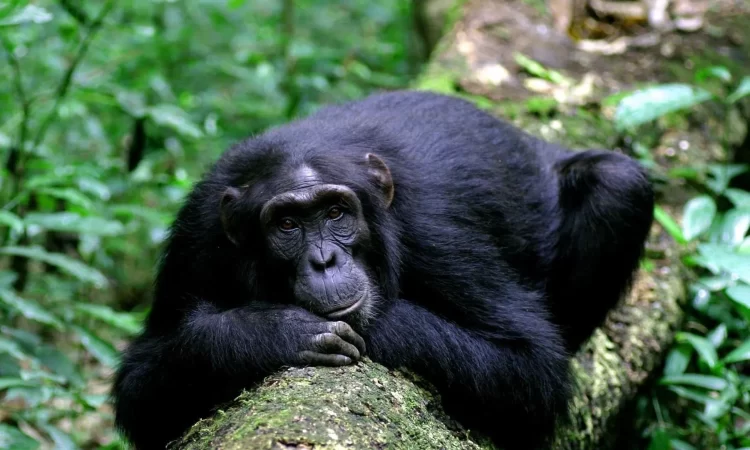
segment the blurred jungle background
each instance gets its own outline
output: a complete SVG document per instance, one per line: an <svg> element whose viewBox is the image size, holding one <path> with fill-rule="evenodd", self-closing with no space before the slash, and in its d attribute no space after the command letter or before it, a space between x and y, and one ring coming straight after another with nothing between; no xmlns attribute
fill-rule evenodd
<svg viewBox="0 0 750 450"><path fill-rule="evenodd" d="M651 246L643 271L679 271L689 289L683 305L685 315L652 379L633 401L632 426L640 449L750 449L750 191L750 5L745 1L570 1L351 0L345 1L295 0L0 0L0 385L0 449L64 449L125 448L113 428L108 389L119 351L138 332L149 305L152 279L161 244L181 200L212 161L232 142L330 103L360 98L378 90L418 87L461 95L551 140L623 150L652 168L660 194L656 226L666 232L668 241ZM511 65L485 64L471 76L449 76L428 70L432 61L443 56L438 40L473 3L483 3L483 21L499 10L497 22L544 17L588 53L613 57L605 69L582 58L571 64L555 60L561 53L554 42L492 26L484 30L504 44L491 53L506 55ZM666 252L678 254L680 268L659 265ZM488 47L471 61L488 57Z"/></svg>

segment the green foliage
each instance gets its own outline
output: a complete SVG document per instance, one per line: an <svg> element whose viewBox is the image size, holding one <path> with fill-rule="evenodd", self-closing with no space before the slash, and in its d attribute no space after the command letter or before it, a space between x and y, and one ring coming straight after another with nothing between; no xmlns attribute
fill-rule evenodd
<svg viewBox="0 0 750 450"><path fill-rule="evenodd" d="M670 84L657 86L640 90L622 100L619 104L616 112L615 121L618 128L623 129L632 128L651 121L672 112L683 110L692 107L712 98L711 93L704 89L683 84Z"/></svg>
<svg viewBox="0 0 750 450"><path fill-rule="evenodd" d="M0 448L122 448L113 431L107 391L122 343L138 332L147 306L158 252L174 213L196 179L230 143L326 104L361 97L372 90L404 87L411 68L408 63L409 3L392 0L336 2L300 1L199 0L188 2L152 1L133 2L101 1L0 1L0 71L6 83L0 83L0 303Z"/></svg>
<svg viewBox="0 0 750 450"><path fill-rule="evenodd" d="M670 176L698 182L705 192L690 199L683 208L681 226L660 206L655 211L655 218L677 242L685 246L685 261L693 267L697 279L691 286L692 297L685 329L677 334L674 346L668 354L661 377L650 399L656 421L647 427L652 450L721 448L738 449L750 447L750 308L750 239L747 235L750 228L750 193L729 186L733 178L748 171L748 166L733 164L713 164L700 168L683 168L671 172ZM709 67L696 73L696 82L702 84L718 80L721 88L670 84L643 89L621 99L615 119L620 130L631 129L675 113L688 114L702 103L710 101L719 106L725 119L741 98L750 94L747 76L735 84L730 71L722 67Z"/></svg>
<svg viewBox="0 0 750 450"><path fill-rule="evenodd" d="M683 218L682 235L686 240L691 240L705 232L710 226L716 214L716 203L710 196L700 196L692 199L686 204Z"/></svg>

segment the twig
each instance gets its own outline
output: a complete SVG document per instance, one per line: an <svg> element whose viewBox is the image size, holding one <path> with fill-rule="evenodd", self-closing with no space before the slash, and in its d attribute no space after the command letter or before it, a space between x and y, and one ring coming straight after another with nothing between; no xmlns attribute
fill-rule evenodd
<svg viewBox="0 0 750 450"><path fill-rule="evenodd" d="M296 69L296 61L292 55L291 50L295 32L294 20L295 16L294 0L284 0L282 6L282 17L281 44L285 67L284 79L283 85L288 96L288 101L285 113L286 118L292 118L296 113L301 99L299 91L295 85Z"/></svg>
<svg viewBox="0 0 750 450"><path fill-rule="evenodd" d="M89 19L84 9L77 5L72 4L70 0L58 0L63 9L71 16L81 25L88 25Z"/></svg>
<svg viewBox="0 0 750 450"><path fill-rule="evenodd" d="M110 0L104 6L98 15L88 28L88 32L79 45L74 58L63 77L56 91L56 98L54 103L52 109L43 121L35 138L32 145L31 150L36 149L40 144L44 138L47 130L56 116L60 105L67 94L69 90L75 71L85 55L91 42L98 31L101 27L106 16L114 5L114 0Z"/></svg>
<svg viewBox="0 0 750 450"><path fill-rule="evenodd" d="M28 134L28 123L30 115L30 102L26 95L25 89L23 84L22 73L20 63L14 52L12 43L4 36L0 35L0 38L6 51L9 62L13 70L14 86L18 100L21 105L22 111L22 116L17 137L18 141L13 146L16 152L23 152L27 134ZM11 152L6 163L6 168L12 157L18 157Z"/></svg>

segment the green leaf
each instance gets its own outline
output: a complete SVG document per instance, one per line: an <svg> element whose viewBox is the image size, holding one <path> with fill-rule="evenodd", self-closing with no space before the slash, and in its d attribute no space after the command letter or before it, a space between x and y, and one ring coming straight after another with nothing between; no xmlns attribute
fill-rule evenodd
<svg viewBox="0 0 750 450"><path fill-rule="evenodd" d="M723 276L714 276L710 277L702 277L698 279L697 284L712 292L716 292L724 289L732 283L731 277Z"/></svg>
<svg viewBox="0 0 750 450"><path fill-rule="evenodd" d="M647 450L670 450L670 440L666 430L662 428L656 428L653 432L649 445Z"/></svg>
<svg viewBox="0 0 750 450"><path fill-rule="evenodd" d="M448 95L455 95L456 78L450 74L440 74L433 74L422 79L418 84L415 89L422 91L436 92Z"/></svg>
<svg viewBox="0 0 750 450"><path fill-rule="evenodd" d="M553 83L563 85L573 83L570 79L558 72L544 67L543 65L521 53L515 52L513 55L516 63L527 72L533 76L547 80Z"/></svg>
<svg viewBox="0 0 750 450"><path fill-rule="evenodd" d="M29 213L25 218L27 225L35 225L48 230L68 232L99 236L115 236L124 232L124 226L120 222L99 217L83 217L78 214L70 212L60 212L56 213Z"/></svg>
<svg viewBox="0 0 750 450"><path fill-rule="evenodd" d="M24 184L24 187L29 190L34 190L43 187L64 184L68 181L73 172L61 170L53 173L47 173L40 175L31 176Z"/></svg>
<svg viewBox="0 0 750 450"><path fill-rule="evenodd" d="M740 82L736 90L730 94L727 98L727 102L731 104L736 102L746 96L750 94L750 76L745 76Z"/></svg>
<svg viewBox="0 0 750 450"><path fill-rule="evenodd" d="M712 399L703 391L696 391L692 389L676 385L671 385L667 388L671 391L677 394L678 396L698 402L704 405Z"/></svg>
<svg viewBox="0 0 750 450"><path fill-rule="evenodd" d="M687 203L684 209L682 231L684 238L689 241L695 238L707 230L711 225L717 211L716 204L712 198L708 196L700 196L692 199Z"/></svg>
<svg viewBox="0 0 750 450"><path fill-rule="evenodd" d="M671 449L674 450L696 450L696 448L688 443L678 439L674 438L673 437L670 441Z"/></svg>
<svg viewBox="0 0 750 450"><path fill-rule="evenodd" d="M11 337L23 347L27 352L36 347L42 345L42 340L39 334L28 331L16 328L3 328L2 331L6 334Z"/></svg>
<svg viewBox="0 0 750 450"><path fill-rule="evenodd" d="M78 336L82 345L100 362L106 366L111 367L116 367L119 360L119 354L112 344L103 340L85 328L80 326L74 326L73 328Z"/></svg>
<svg viewBox="0 0 750 450"><path fill-rule="evenodd" d="M39 381L34 381L26 380L22 378L0 377L0 391L15 387L35 387L39 386Z"/></svg>
<svg viewBox="0 0 750 450"><path fill-rule="evenodd" d="M92 201L79 191L71 188L41 188L36 191L41 194L43 194L66 201L71 204L79 206L85 210L91 210L92 206Z"/></svg>
<svg viewBox="0 0 750 450"><path fill-rule="evenodd" d="M148 108L147 114L157 124L169 127L181 134L193 138L199 138L203 134L199 127L193 123L185 112L176 106L167 104L161 104Z"/></svg>
<svg viewBox="0 0 750 450"><path fill-rule="evenodd" d="M53 19L53 15L43 8L35 5L27 5L21 10L0 21L0 26L5 26L18 25L26 23L37 23L37 24L49 22Z"/></svg>
<svg viewBox="0 0 750 450"><path fill-rule="evenodd" d="M685 244L687 241L683 235L681 228L673 218L664 210L661 207L657 206L654 209L654 218L665 230L669 234L679 243Z"/></svg>
<svg viewBox="0 0 750 450"><path fill-rule="evenodd" d="M615 125L620 130L633 128L651 121L670 113L692 107L712 98L712 94L707 90L685 84L666 84L640 90L622 99L616 110L615 117Z"/></svg>
<svg viewBox="0 0 750 450"><path fill-rule="evenodd" d="M50 382L58 384L64 384L66 380L63 376L44 370L22 370L22 378L27 381L35 381Z"/></svg>
<svg viewBox="0 0 750 450"><path fill-rule="evenodd" d="M86 315L100 320L107 324L125 331L131 334L136 334L140 332L142 327L138 319L131 314L115 311L108 306L89 304L76 304L76 310Z"/></svg>
<svg viewBox="0 0 750 450"><path fill-rule="evenodd" d="M147 112L145 94L138 92L128 91L123 89L117 92L116 97L118 102L125 112L136 118L142 118Z"/></svg>
<svg viewBox="0 0 750 450"><path fill-rule="evenodd" d="M79 386L84 383L84 379L79 370L78 365L73 362L65 353L55 348L48 345L41 345L35 350L35 355L42 364L56 375L62 377L67 381L74 385Z"/></svg>
<svg viewBox="0 0 750 450"><path fill-rule="evenodd" d="M80 401L89 407L95 409L99 408L109 400L109 394L84 394L80 397Z"/></svg>
<svg viewBox="0 0 750 450"><path fill-rule="evenodd" d="M728 188L724 191L724 195L733 203L735 207L740 208L750 208L750 193L739 189L733 188Z"/></svg>
<svg viewBox="0 0 750 450"><path fill-rule="evenodd" d="M694 348L704 362L711 368L715 367L718 361L718 356L715 349L712 345L710 341L703 337L689 333L683 332L679 332L676 337L678 342L687 342Z"/></svg>
<svg viewBox="0 0 750 450"><path fill-rule="evenodd" d="M24 351L18 343L12 340L6 338L0 335L0 354L7 354L18 360L30 358Z"/></svg>
<svg viewBox="0 0 750 450"><path fill-rule="evenodd" d="M707 170L710 177L706 180L706 184L715 194L723 194L727 189L731 180L737 176L748 171L749 167L745 164L728 164L711 164L707 166Z"/></svg>
<svg viewBox="0 0 750 450"><path fill-rule="evenodd" d="M57 390L50 385L39 384L39 385L31 387L11 387L6 391L4 400L8 402L19 402L25 405L30 410L35 408L46 402L50 401ZM62 400L61 396L56 397L61 400Z"/></svg>
<svg viewBox="0 0 750 450"><path fill-rule="evenodd" d="M721 398L719 399L712 399L705 404L704 410L702 415L706 418L710 420L715 420L727 414L732 406L730 402L726 399Z"/></svg>
<svg viewBox="0 0 750 450"><path fill-rule="evenodd" d="M726 355L723 360L726 363L734 363L746 361L750 361L750 338L749 338L739 346Z"/></svg>
<svg viewBox="0 0 750 450"><path fill-rule="evenodd" d="M74 259L65 255L57 253L51 253L38 246L28 247L10 246L0 248L0 253L3 254L20 256L44 262L56 267L82 281L91 283L98 287L103 287L107 285L107 279L101 272Z"/></svg>
<svg viewBox="0 0 750 450"><path fill-rule="evenodd" d="M728 384L725 379L718 377L700 374L694 374L684 374L665 377L660 380L660 384L665 385L685 385L707 389L711 390L720 391L726 388Z"/></svg>
<svg viewBox="0 0 750 450"><path fill-rule="evenodd" d="M720 241L733 245L741 244L750 227L750 209L744 208L742 209L732 209L725 214L721 223L720 234Z"/></svg>
<svg viewBox="0 0 750 450"><path fill-rule="evenodd" d="M750 286L742 284L741 285L737 285L727 288L725 292L734 302L747 308L750 308Z"/></svg>
<svg viewBox="0 0 750 450"><path fill-rule="evenodd" d="M701 264L709 267L714 266L718 269L725 271L736 276L744 282L750 284L750 255L735 253L725 245L705 243L698 245L698 250L701 260Z"/></svg>
<svg viewBox="0 0 750 450"><path fill-rule="evenodd" d="M25 434L17 428L0 422L0 448L7 450L34 450L38 448L40 444L34 439Z"/></svg>
<svg viewBox="0 0 750 450"><path fill-rule="evenodd" d="M16 233L21 233L24 229L24 224L21 218L16 215L10 211L0 210L0 224L8 226L12 230Z"/></svg>
<svg viewBox="0 0 750 450"><path fill-rule="evenodd" d="M120 204L116 205L110 205L110 211L115 215L119 217L132 218L139 218L153 224L167 226L171 223L172 219L170 215L156 209L134 204Z"/></svg>
<svg viewBox="0 0 750 450"><path fill-rule="evenodd" d="M664 376L670 376L683 374L687 368L692 355L692 349L689 345L682 344L674 347L669 353L666 359L664 371Z"/></svg>
<svg viewBox="0 0 750 450"><path fill-rule="evenodd" d="M715 348L719 348L723 344L727 337L728 333L726 324L721 323L712 331L707 335L707 338Z"/></svg>
<svg viewBox="0 0 750 450"><path fill-rule="evenodd" d="M731 73L726 67L720 66L712 66L699 70L695 75L695 80L699 83L704 81L710 78L716 78L722 81L727 83L731 81L732 77Z"/></svg>
<svg viewBox="0 0 750 450"><path fill-rule="evenodd" d="M26 318L43 324L50 325L59 330L63 328L62 322L51 313L35 302L30 300L25 299L17 295L14 291L7 289L0 289L0 301Z"/></svg>
<svg viewBox="0 0 750 450"><path fill-rule="evenodd" d="M87 177L82 177L77 180L78 188L82 191L91 194L95 196L101 200L106 201L110 199L112 195L111 191L107 185L93 178Z"/></svg>
<svg viewBox="0 0 750 450"><path fill-rule="evenodd" d="M49 424L40 424L40 427L51 437L54 442L55 446L54 445L55 450L78 450L79 448L74 441L69 435L58 428L53 426Z"/></svg>
<svg viewBox="0 0 750 450"><path fill-rule="evenodd" d="M735 249L738 254L745 255L750 255L750 237L746 237L739 245L737 245Z"/></svg>

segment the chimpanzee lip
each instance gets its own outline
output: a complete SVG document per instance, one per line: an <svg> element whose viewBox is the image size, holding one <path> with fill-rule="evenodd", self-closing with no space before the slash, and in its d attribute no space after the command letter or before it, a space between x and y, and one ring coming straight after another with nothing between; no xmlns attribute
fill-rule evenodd
<svg viewBox="0 0 750 450"><path fill-rule="evenodd" d="M335 309L326 313L326 317L335 319L343 317L347 315L356 311L364 302L367 297L367 291L365 291L355 302L347 306L341 308Z"/></svg>

